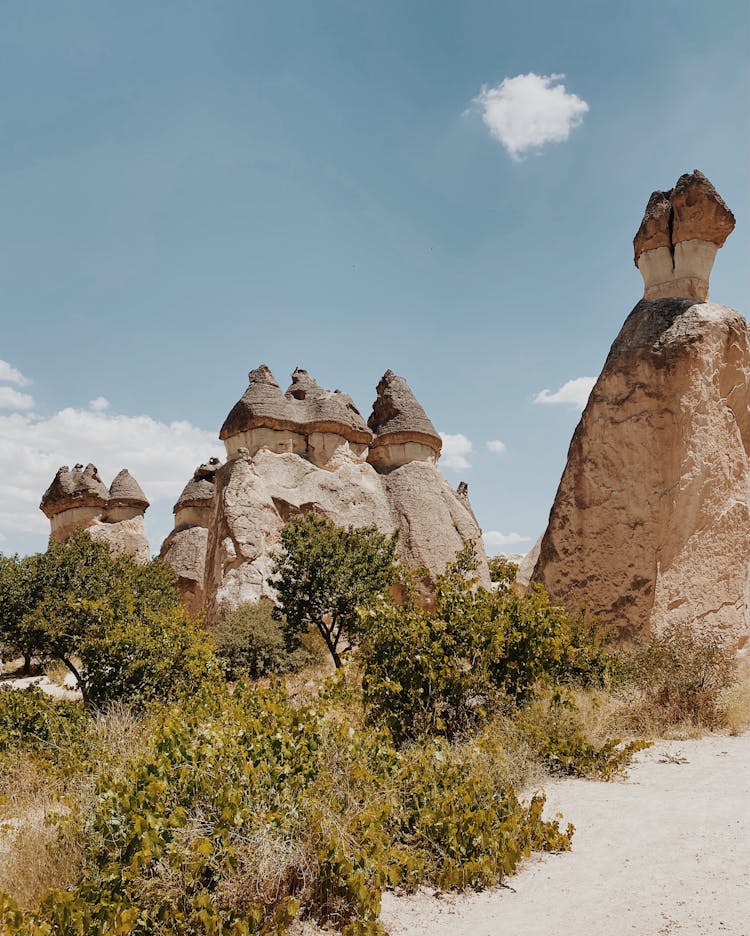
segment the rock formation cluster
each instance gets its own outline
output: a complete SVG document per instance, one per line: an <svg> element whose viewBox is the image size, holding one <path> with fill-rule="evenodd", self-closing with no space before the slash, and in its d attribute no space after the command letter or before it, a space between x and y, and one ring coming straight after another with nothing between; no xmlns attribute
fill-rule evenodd
<svg viewBox="0 0 750 936"><path fill-rule="evenodd" d="M750 348L747 324L740 312L708 301L708 279L715 254L734 226L734 218L709 181L698 171L681 177L672 191L652 193L634 243L635 257L644 280L644 297L634 308L614 342L574 435L532 577L572 609L584 606L627 636L640 636L675 624L709 628L742 645L750 632L750 462Z"/></svg>
<svg viewBox="0 0 750 936"><path fill-rule="evenodd" d="M435 577L469 540L477 545L480 579L489 586L489 574L479 528L470 506L465 483L454 492L437 467L442 440L404 379L388 370L378 384L372 414L366 423L349 395L324 389L304 370L296 369L285 393L264 364L250 372L247 390L228 415L219 433L226 447L226 464L214 457L197 468L174 506L174 528L162 545L160 555L175 572L186 608L213 621L241 603L274 595L268 580L284 523L293 515L311 510L341 525L374 526L384 534L398 530L401 559ZM60 469L42 501L42 508L51 521L53 538L63 539L79 527L144 561L149 557L142 520L147 501L131 476L121 471L108 492L93 466Z"/></svg>
<svg viewBox="0 0 750 936"><path fill-rule="evenodd" d="M148 562L150 556L143 518L149 503L139 485L126 469L120 470L108 490L102 481L95 466L77 464L71 469L67 466L61 466L42 498L40 508L50 520L52 540L62 541L77 529L87 529L93 539L106 542L115 554L128 553L141 563Z"/></svg>

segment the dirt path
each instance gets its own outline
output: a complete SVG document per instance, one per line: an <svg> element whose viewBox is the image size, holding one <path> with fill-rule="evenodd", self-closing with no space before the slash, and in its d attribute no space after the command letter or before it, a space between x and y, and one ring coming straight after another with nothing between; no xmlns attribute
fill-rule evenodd
<svg viewBox="0 0 750 936"><path fill-rule="evenodd" d="M497 888L478 894L437 898L423 893L406 899L385 895L382 918L391 936L644 936L686 936L696 934L750 936L750 733L740 737L712 736L698 741L660 742L640 755L626 782L600 783L579 780L557 781L547 786L549 813L562 812L576 827L572 853L531 859L508 883L514 889Z"/></svg>

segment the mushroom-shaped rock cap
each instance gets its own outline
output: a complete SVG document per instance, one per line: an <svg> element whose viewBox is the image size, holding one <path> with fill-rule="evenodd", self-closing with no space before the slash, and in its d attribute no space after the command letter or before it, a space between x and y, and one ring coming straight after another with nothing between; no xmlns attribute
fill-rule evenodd
<svg viewBox="0 0 750 936"><path fill-rule="evenodd" d="M195 469L193 476L183 490L174 507L174 513L182 508L191 506L204 507L213 499L215 491L215 473L221 466L221 461L217 458L211 458L207 463L203 463Z"/></svg>
<svg viewBox="0 0 750 936"><path fill-rule="evenodd" d="M376 436L374 445L408 441L418 441L432 448L438 456L441 450L442 440L422 407L418 402L405 379L388 369L376 387L377 397L367 424Z"/></svg>
<svg viewBox="0 0 750 936"><path fill-rule="evenodd" d="M297 369L292 376L292 384L285 396L266 364L249 373L249 386L242 398L231 410L220 431L220 438L224 440L247 430L263 428L307 434L314 432L329 432L338 434L352 442L369 443L371 435L361 415L349 396L338 391L329 391L322 388L304 371Z"/></svg>
<svg viewBox="0 0 750 936"><path fill-rule="evenodd" d="M681 176L673 189L666 191L654 191L650 197L639 229L634 238L634 260L637 267L641 254L645 251L664 246L674 249L675 244L688 240L700 240L709 242L721 247L735 226L735 219L732 213L707 177L698 170Z"/></svg>
<svg viewBox="0 0 750 936"><path fill-rule="evenodd" d="M42 497L40 508L49 519L62 511L75 507L91 506L102 507L108 505L109 493L98 474L97 467L89 463L85 469L78 463L71 471L66 465L59 468L54 479Z"/></svg>
<svg viewBox="0 0 750 936"><path fill-rule="evenodd" d="M140 486L127 469L123 468L114 479L109 490L109 506L130 506L148 508L149 502Z"/></svg>

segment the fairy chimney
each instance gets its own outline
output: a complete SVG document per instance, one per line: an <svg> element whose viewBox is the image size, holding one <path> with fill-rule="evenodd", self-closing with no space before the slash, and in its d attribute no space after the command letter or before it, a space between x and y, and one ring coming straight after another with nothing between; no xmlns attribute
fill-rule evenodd
<svg viewBox="0 0 750 936"><path fill-rule="evenodd" d="M634 244L647 291L629 315L614 342L574 434L532 578L573 611L583 607L627 637L640 639L673 626L706 630L739 647L750 637L750 348L747 322L737 310L705 300L712 256L734 226L731 214L702 173L682 177L670 192L653 194ZM653 276L660 267L674 277ZM665 261L674 251L674 268Z"/></svg>
<svg viewBox="0 0 750 936"><path fill-rule="evenodd" d="M682 297L704 302L708 299L710 274L716 254L736 225L734 216L709 180L699 170L680 176L674 188L667 191L655 191L649 198L641 224L634 240L634 260L644 280L644 299L651 300L673 297Z"/></svg>
<svg viewBox="0 0 750 936"><path fill-rule="evenodd" d="M440 456L442 440L411 390L406 380L388 369L376 387L377 396L367 424L375 435L369 450L368 460L378 472L386 473L412 461L423 461L435 463Z"/></svg>
<svg viewBox="0 0 750 936"><path fill-rule="evenodd" d="M51 522L51 538L58 542L63 541L76 530L89 527L103 516L109 502L109 492L99 476L96 466L88 464L84 470L83 464L77 464L71 469L66 465L59 468L52 482L45 492L40 503L40 508Z"/></svg>
<svg viewBox="0 0 750 936"><path fill-rule="evenodd" d="M130 519L143 515L149 506L149 502L139 485L127 469L123 468L115 478L110 486L108 502L104 518L106 522L112 523Z"/></svg>
<svg viewBox="0 0 750 936"><path fill-rule="evenodd" d="M321 388L307 372L297 369L292 376L292 383L285 395L267 365L262 365L249 373L249 385L244 395L231 410L220 431L220 438L224 441L229 459L237 458L240 448L246 448L251 458L260 450L300 455L319 467L327 467L336 451L356 459L364 459L372 436L351 398L346 394Z"/></svg>

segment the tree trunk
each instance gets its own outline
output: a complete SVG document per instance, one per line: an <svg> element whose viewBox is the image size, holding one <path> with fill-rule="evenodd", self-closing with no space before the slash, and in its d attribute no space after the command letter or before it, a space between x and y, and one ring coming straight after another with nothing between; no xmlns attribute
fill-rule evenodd
<svg viewBox="0 0 750 936"><path fill-rule="evenodd" d="M82 676L72 662L67 657L61 657L63 663L68 667L75 677L78 687L81 692L84 705L86 709L90 708L90 701L88 691Z"/></svg>
<svg viewBox="0 0 750 936"><path fill-rule="evenodd" d="M24 663L22 671L22 675L31 675L31 659L32 661L31 653L27 652L23 652L24 659Z"/></svg>

